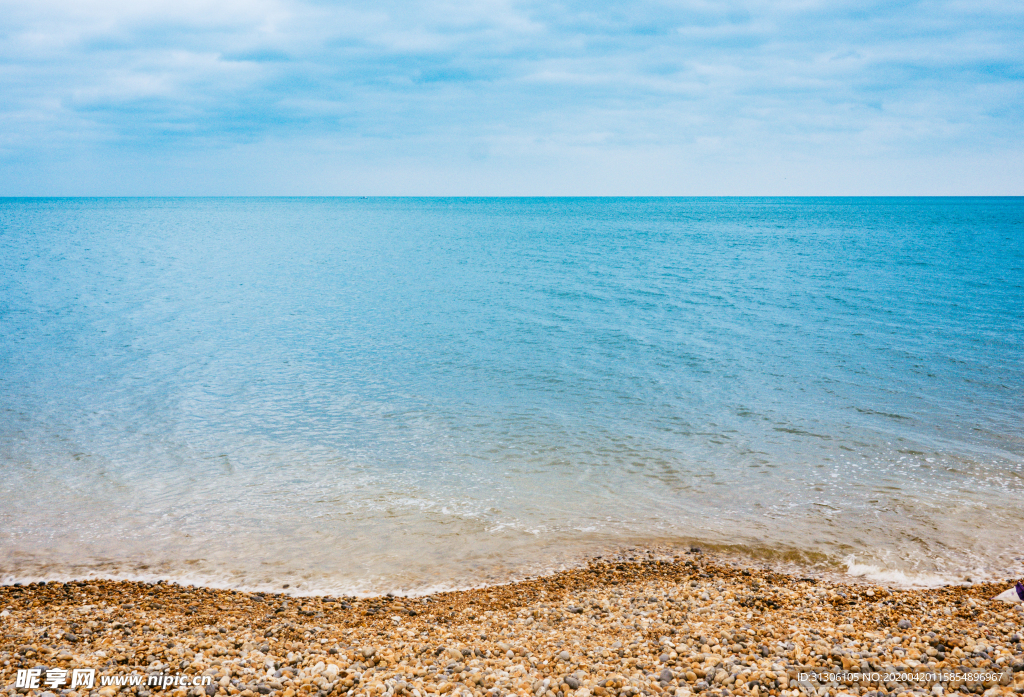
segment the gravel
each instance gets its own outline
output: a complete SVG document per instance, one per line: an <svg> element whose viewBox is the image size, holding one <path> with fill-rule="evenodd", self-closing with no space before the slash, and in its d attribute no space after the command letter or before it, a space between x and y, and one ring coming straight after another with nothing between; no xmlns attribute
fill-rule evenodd
<svg viewBox="0 0 1024 697"><path fill-rule="evenodd" d="M985 585L909 590L787 575L763 568L742 568L697 551L674 556L599 560L585 567L514 584L419 597L329 598L258 594L162 583L92 581L0 587L0 607L10 611L0 622L0 693L44 693L14 689L17 668L96 668L99 675L175 673L212 676L210 686L154 688L154 696L279 695L286 697L505 697L678 697L703 692L706 697L829 695L939 695L955 690L992 696L1024 694L1024 648L1020 642L1024 608L991 601L1003 586ZM146 687L67 691L62 697L147 695ZM988 679L974 683L941 676L954 671L986 672ZM878 680L887 672L903 674L900 680Z"/></svg>

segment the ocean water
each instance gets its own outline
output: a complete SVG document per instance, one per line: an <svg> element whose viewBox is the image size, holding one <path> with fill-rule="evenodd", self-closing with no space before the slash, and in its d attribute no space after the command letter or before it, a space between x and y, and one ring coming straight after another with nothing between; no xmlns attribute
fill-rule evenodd
<svg viewBox="0 0 1024 697"><path fill-rule="evenodd" d="M289 588L293 592L413 592L494 582L540 573L618 548L697 544L759 559L919 584L1024 575L1024 199L577 199L0 199L0 579L161 578L245 588Z"/></svg>

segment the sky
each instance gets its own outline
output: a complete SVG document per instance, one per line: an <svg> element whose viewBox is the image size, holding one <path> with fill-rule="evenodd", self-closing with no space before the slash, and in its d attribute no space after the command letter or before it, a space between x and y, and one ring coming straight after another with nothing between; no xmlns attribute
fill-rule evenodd
<svg viewBox="0 0 1024 697"><path fill-rule="evenodd" d="M776 1L434 0L328 2L304 0L0 0L0 196L102 195L1024 195L1024 2L986 0L902 2L787 0Z"/></svg>

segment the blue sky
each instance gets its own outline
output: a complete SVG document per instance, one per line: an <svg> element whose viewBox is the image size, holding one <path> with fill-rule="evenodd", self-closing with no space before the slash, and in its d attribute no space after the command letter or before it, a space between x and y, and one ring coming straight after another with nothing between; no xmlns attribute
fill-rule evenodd
<svg viewBox="0 0 1024 697"><path fill-rule="evenodd" d="M313 2L297 0L64 0L0 1L0 195L448 195L1024 194L1024 3L977 0L918 2L723 2L440 0L413 2Z"/></svg>

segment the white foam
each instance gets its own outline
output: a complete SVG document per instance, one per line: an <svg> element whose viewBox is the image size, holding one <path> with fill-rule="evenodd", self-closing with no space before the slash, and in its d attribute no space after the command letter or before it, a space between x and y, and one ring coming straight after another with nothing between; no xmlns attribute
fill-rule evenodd
<svg viewBox="0 0 1024 697"><path fill-rule="evenodd" d="M214 575L192 574L100 573L81 573L75 574L22 575L8 574L0 575L0 586L9 586L18 583L25 585L35 582L45 583L50 582L63 583L79 581L122 581L144 583L155 583L159 581L184 587L192 586L251 593L299 597L324 596L357 597L363 598L379 596L389 591L399 596L416 597L443 592L471 590L497 584L472 583L452 584L437 583L413 585L407 588L377 587L370 584L292 581L287 589L279 582L272 583L223 578ZM515 577L504 582L508 583L522 579Z"/></svg>
<svg viewBox="0 0 1024 697"><path fill-rule="evenodd" d="M899 569L885 568L871 564L858 563L852 554L844 560L848 575L887 585L910 588L932 588L961 583L959 579L951 575L945 575L929 572L918 573L908 572Z"/></svg>
<svg viewBox="0 0 1024 697"><path fill-rule="evenodd" d="M9 586L18 583L25 585L35 582L118 581L145 583L161 582L183 586L192 586L251 593L299 597L328 596L368 598L390 593L405 597L420 597L439 593L466 591L509 584L550 575L577 564L552 561L549 565L505 570L486 579L465 575L446 581L402 577L370 576L359 578L333 579L327 576L317 578L283 574L275 577L209 572L186 572L165 570L158 572L143 572L125 569L77 570L16 573L0 572L0 586Z"/></svg>

